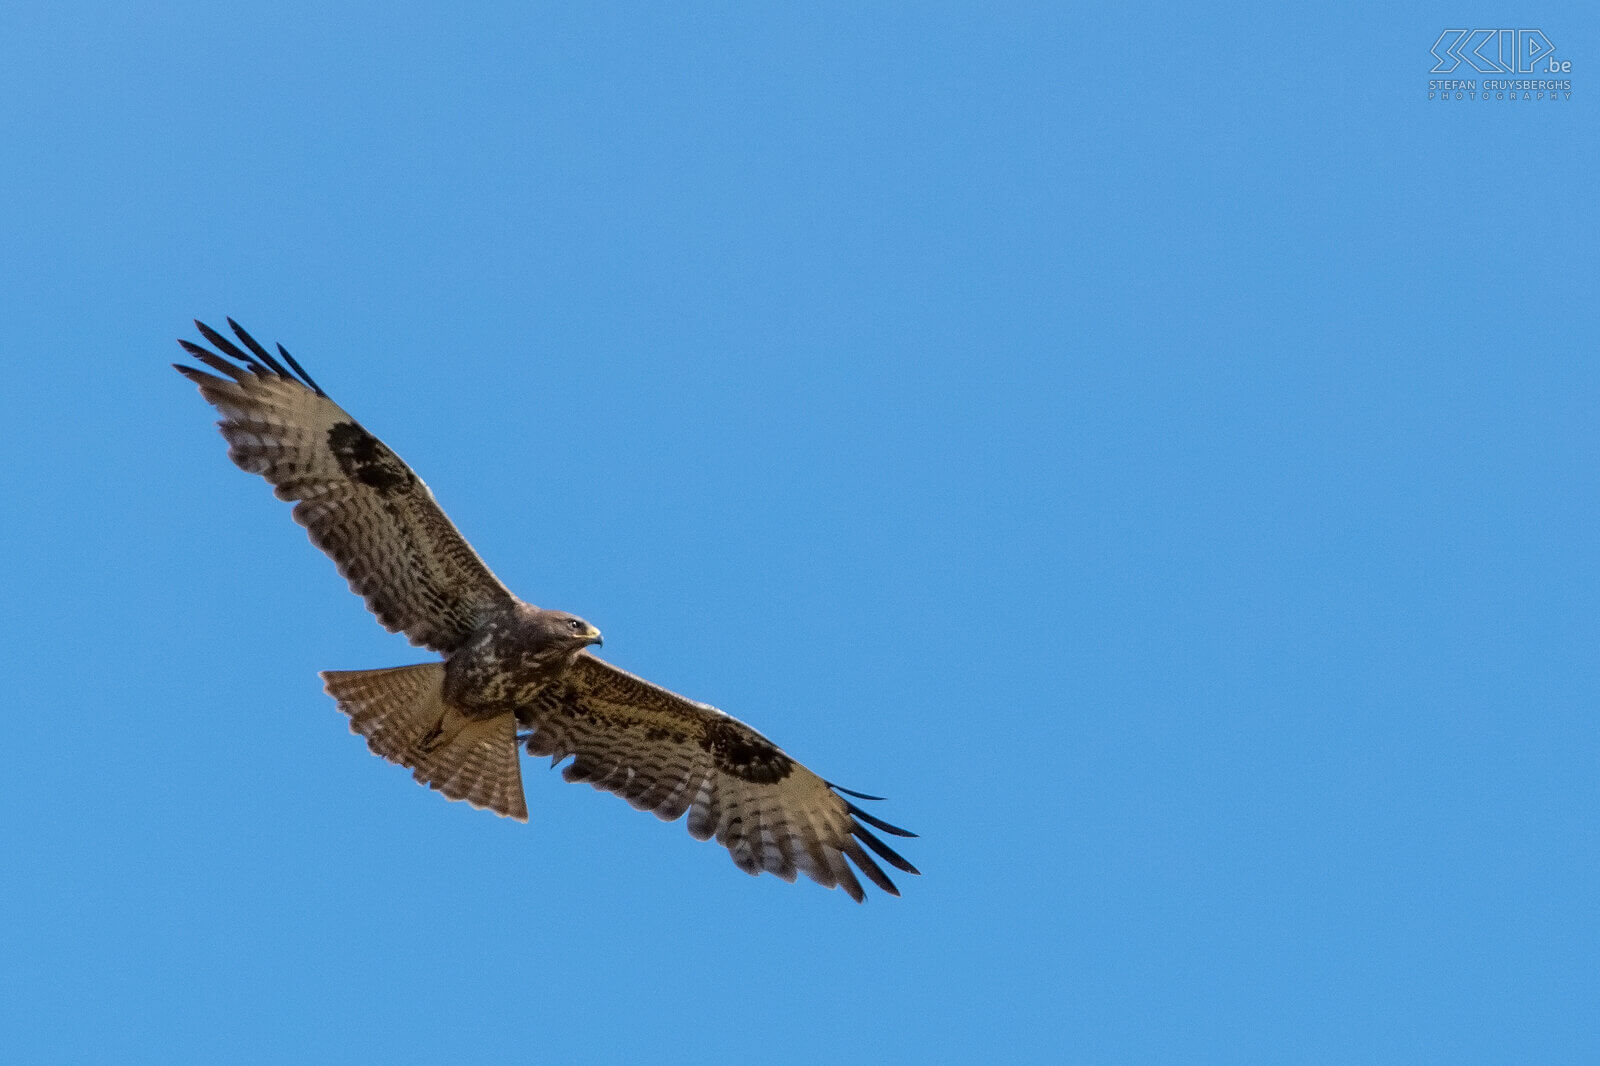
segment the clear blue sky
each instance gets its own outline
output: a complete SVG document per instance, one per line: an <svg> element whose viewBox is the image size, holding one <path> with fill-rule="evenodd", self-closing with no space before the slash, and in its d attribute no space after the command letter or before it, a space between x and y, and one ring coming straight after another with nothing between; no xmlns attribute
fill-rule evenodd
<svg viewBox="0 0 1600 1066"><path fill-rule="evenodd" d="M854 3L755 13L733 4L597 14L598 5L19 4L0 10L3 303L7 715L0 809L0 1057L13 1061L541 1061L1595 1062L1600 1054L1600 733L1596 622L1600 25L1593 5L1221 5L933 6L864 15ZM721 850L528 762L528 826L445 802L367 752L320 689L318 669L391 666L425 657L373 623L263 483L234 470L195 390L167 368L191 319L229 316L290 349L330 392L414 465L496 571L522 596L596 621L613 662L742 716L834 781L891 798L878 812L921 833L898 901L745 877ZM1570 100L1428 102L1429 49L1446 27L1539 26L1573 69Z"/></svg>

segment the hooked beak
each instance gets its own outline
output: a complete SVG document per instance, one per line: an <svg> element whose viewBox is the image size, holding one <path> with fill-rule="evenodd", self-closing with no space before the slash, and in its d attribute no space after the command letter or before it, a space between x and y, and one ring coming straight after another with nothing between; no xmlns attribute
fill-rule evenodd
<svg viewBox="0 0 1600 1066"><path fill-rule="evenodd" d="M603 646L603 638L601 632L593 626L589 624L589 631L587 635L589 644L598 647Z"/></svg>

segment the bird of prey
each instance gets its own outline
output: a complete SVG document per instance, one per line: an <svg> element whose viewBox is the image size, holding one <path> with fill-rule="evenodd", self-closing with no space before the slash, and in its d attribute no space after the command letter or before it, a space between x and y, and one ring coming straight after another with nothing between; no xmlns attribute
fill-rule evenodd
<svg viewBox="0 0 1600 1066"><path fill-rule="evenodd" d="M387 629L443 656L441 661L371 670L323 671L324 686L374 753L411 769L416 780L452 798L526 822L519 749L566 764L562 777L613 793L669 822L687 813L687 830L698 839L717 838L739 868L754 876L766 870L792 883L799 872L860 902L865 895L852 864L882 891L900 893L869 851L900 871L919 873L867 827L906 838L913 835L867 813L844 797L876 799L826 782L741 721L612 666L588 650L602 645L600 630L574 614L532 606L508 592L452 524L420 478L392 451L327 396L280 344L274 356L230 318L238 343L198 321L196 327L212 349L181 339L183 349L211 372L173 364L222 415L219 425L234 464L269 481L280 500L295 501L293 516Z"/></svg>

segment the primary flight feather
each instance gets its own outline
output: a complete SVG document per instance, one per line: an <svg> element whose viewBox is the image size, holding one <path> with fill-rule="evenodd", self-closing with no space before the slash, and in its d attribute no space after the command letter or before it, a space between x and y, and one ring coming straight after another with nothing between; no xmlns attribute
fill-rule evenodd
<svg viewBox="0 0 1600 1066"><path fill-rule="evenodd" d="M453 798L526 822L519 749L568 763L562 777L611 792L667 821L687 814L690 834L724 844L736 865L753 875L765 870L792 882L799 873L863 900L857 870L885 892L899 893L872 854L906 873L919 872L867 827L900 836L914 835L867 814L840 794L872 800L824 781L739 720L621 670L591 654L601 632L577 616L524 603L503 586L447 518L426 486L398 456L332 401L280 344L275 356L229 318L237 342L201 323L195 325L212 349L181 339L180 346L210 371L174 364L223 415L219 425L237 466L268 479L280 499L296 501L292 513L384 626L445 657L440 661L375 670L323 671L324 686L374 753L411 769L416 780Z"/></svg>

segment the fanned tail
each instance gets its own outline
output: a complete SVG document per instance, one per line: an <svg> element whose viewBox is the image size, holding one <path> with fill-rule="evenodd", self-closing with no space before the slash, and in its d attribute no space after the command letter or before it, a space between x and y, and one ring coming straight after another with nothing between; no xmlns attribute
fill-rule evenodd
<svg viewBox="0 0 1600 1066"><path fill-rule="evenodd" d="M352 731L365 737L372 752L411 769L416 780L445 795L520 821L528 820L513 716L508 714L486 719L469 717L449 706L443 698L444 663L427 663L410 666L358 671L322 671L326 691L338 701L340 709L350 717Z"/></svg>

